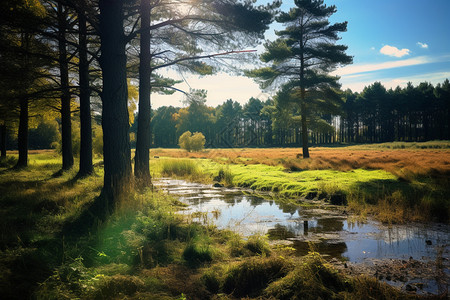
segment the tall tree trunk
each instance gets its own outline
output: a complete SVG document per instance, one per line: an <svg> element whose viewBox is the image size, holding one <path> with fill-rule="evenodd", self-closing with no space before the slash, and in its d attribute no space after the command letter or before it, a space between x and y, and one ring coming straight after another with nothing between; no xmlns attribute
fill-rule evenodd
<svg viewBox="0 0 450 300"><path fill-rule="evenodd" d="M142 30L140 38L140 55L139 78L139 104L138 125L136 147L134 174L140 185L146 186L151 185L151 177L149 169L149 154L151 134L150 124L151 114L151 106L150 102L151 88L151 73L150 62L151 58L150 47L150 30ZM141 0L140 8L141 20L141 29L144 29L150 26L150 3L146 0Z"/></svg>
<svg viewBox="0 0 450 300"><path fill-rule="evenodd" d="M66 43L66 19L62 4L58 2L58 22L59 30L58 34L59 50L59 62L61 81L61 114L62 136L62 169L67 170L73 167L74 161L73 157L72 144L71 119L71 112L70 103L71 97L69 87L69 76Z"/></svg>
<svg viewBox="0 0 450 300"><path fill-rule="evenodd" d="M303 36L300 41L301 47L300 45L301 50L300 65L300 101L301 119L302 141L302 150L303 158L309 158L308 138L307 121L306 102L305 104L306 95L306 91L304 85L305 66L304 53L304 47Z"/></svg>
<svg viewBox="0 0 450 300"><path fill-rule="evenodd" d="M102 205L103 213L111 212L122 198L130 190L132 173L131 164L131 156L129 132L129 119L127 103L128 96L126 70L126 57L125 48L126 44L123 25L123 1L113 0L99 0L100 14L100 18L101 55L100 62L102 70L103 81L102 102L102 115L104 166L104 185L101 198L103 201Z"/></svg>
<svg viewBox="0 0 450 300"><path fill-rule="evenodd" d="M1 158L4 159L6 158L6 143L7 127L5 122L4 124L0 125L0 131L1 139L0 146Z"/></svg>
<svg viewBox="0 0 450 300"><path fill-rule="evenodd" d="M302 138L302 150L303 158L308 158L310 157L309 153L308 140L307 119L307 115L305 111L306 107L304 106L307 106L303 103L303 99L302 101L301 108L301 118Z"/></svg>
<svg viewBox="0 0 450 300"><path fill-rule="evenodd" d="M85 0L81 0L82 12L78 14L79 30L79 67L80 89L80 159L78 176L82 177L93 173L92 142L92 128L91 119L90 98L89 75L89 66L87 54L87 35L85 9Z"/></svg>
<svg viewBox="0 0 450 300"><path fill-rule="evenodd" d="M15 167L20 168L26 167L28 163L28 124L29 120L28 105L28 99L25 97L20 100L19 130L18 128L18 148L19 156L18 161Z"/></svg>

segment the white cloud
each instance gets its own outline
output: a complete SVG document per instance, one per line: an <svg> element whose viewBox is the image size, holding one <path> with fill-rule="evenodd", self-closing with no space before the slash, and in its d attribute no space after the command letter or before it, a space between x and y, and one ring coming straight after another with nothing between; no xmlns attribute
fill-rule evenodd
<svg viewBox="0 0 450 300"><path fill-rule="evenodd" d="M410 51L410 50L405 48L400 50L397 47L386 45L380 49L380 53L385 55L397 57L402 57L406 55L409 55Z"/></svg>
<svg viewBox="0 0 450 300"><path fill-rule="evenodd" d="M417 41L417 45L420 47L424 49L428 49L429 46L427 45L429 44L418 42Z"/></svg>

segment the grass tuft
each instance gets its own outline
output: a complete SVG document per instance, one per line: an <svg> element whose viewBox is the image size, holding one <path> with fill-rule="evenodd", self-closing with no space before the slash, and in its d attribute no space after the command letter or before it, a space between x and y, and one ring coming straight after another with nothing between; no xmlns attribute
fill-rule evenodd
<svg viewBox="0 0 450 300"><path fill-rule="evenodd" d="M255 296L257 295L273 281L286 275L290 269L289 264L285 259L273 257L275 258L252 258L238 265L231 268L227 275L223 284L223 290L225 293L232 294L236 297Z"/></svg>
<svg viewBox="0 0 450 300"><path fill-rule="evenodd" d="M205 236L201 237L198 237L191 240L187 245L183 252L182 256L189 266L194 268L200 266L204 263L210 263L213 259L213 249L211 245L211 241Z"/></svg>
<svg viewBox="0 0 450 300"><path fill-rule="evenodd" d="M277 299L335 299L340 292L347 290L349 286L344 277L338 274L339 273L326 263L319 253L315 252L311 252L304 257L300 265L299 265L285 277L270 284L265 290L265 295Z"/></svg>
<svg viewBox="0 0 450 300"><path fill-rule="evenodd" d="M199 168L197 164L194 160L188 159L161 159L159 162L159 171L162 176L175 177L180 177L189 178L193 180L198 180L205 176L204 175Z"/></svg>

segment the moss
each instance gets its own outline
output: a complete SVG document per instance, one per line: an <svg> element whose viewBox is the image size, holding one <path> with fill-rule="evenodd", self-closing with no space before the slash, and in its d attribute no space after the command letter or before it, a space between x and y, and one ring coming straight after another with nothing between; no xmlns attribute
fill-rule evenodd
<svg viewBox="0 0 450 300"><path fill-rule="evenodd" d="M144 289L144 282L136 276L116 275L109 277L103 277L95 291L88 297L94 299L112 299L118 296L122 298L125 296L133 296L137 292Z"/></svg>

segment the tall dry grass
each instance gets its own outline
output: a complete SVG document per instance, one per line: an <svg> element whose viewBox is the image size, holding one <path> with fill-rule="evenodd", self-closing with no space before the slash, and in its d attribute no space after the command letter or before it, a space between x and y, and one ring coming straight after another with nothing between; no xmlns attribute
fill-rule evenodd
<svg viewBox="0 0 450 300"><path fill-rule="evenodd" d="M211 149L197 153L188 153L180 149L151 149L152 155L164 156L178 158L207 158L224 163L262 164L271 165L282 165L291 170L314 170L333 169L341 171L349 171L355 169L382 169L406 180L411 180L417 176L431 176L444 179L450 175L450 149L400 149L351 147L333 148L318 147L310 149L311 159L297 158L301 151L297 148L250 148L228 149Z"/></svg>

